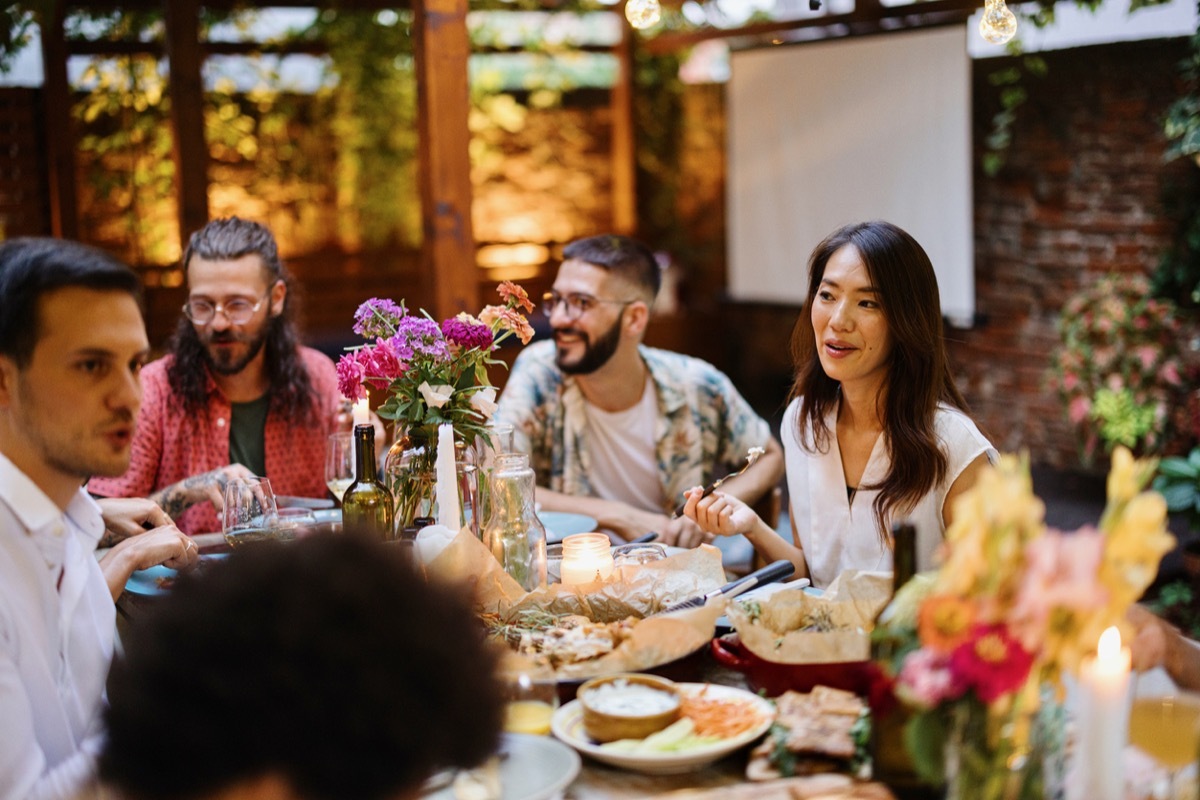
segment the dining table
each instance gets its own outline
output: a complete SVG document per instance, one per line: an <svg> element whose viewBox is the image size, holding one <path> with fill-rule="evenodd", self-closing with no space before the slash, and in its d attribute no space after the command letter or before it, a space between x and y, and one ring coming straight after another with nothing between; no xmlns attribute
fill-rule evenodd
<svg viewBox="0 0 1200 800"><path fill-rule="evenodd" d="M763 782L747 781L746 768L750 746L748 745L716 761L674 774L650 774L600 763L583 754L578 773L559 795L551 795L547 800L633 800L640 798L661 797L676 800L801 800L809 798L825 800L932 800L943 796L943 790L926 786L890 786L868 780L854 780L845 775L804 776ZM752 691L743 673L719 663L709 647L703 647L673 666L671 678L688 682L717 684ZM156 593L143 593L126 590L117 601L119 630L135 624L139 616L149 609L157 599ZM202 533L193 536L202 556L218 558L231 550L220 533ZM1134 760L1146 771L1145 756L1133 756ZM1155 685L1143 678L1143 685ZM1126 796L1143 796L1134 792Z"/></svg>

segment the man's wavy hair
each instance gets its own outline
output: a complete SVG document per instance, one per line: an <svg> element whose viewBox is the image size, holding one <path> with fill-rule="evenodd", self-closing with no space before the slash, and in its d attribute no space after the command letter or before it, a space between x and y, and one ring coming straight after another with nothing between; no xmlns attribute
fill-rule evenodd
<svg viewBox="0 0 1200 800"><path fill-rule="evenodd" d="M279 256L276 242L270 231L263 225L234 216L211 221L191 236L182 261L185 272L193 256L209 260L234 260L252 253L260 257L269 287L282 280L288 289L282 314L269 319L267 336L263 348L269 387L270 409L279 413L292 422L313 421L318 416L312 383L299 351L299 335L294 322L294 285ZM208 373L206 354L193 323L182 316L168 346L175 359L168 368L169 383L188 411L196 412L206 406Z"/></svg>

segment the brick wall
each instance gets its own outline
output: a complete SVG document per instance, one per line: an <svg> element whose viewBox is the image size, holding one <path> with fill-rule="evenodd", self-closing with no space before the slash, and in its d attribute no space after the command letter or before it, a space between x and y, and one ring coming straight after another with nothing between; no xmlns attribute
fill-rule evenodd
<svg viewBox="0 0 1200 800"><path fill-rule="evenodd" d="M976 304L979 321L971 330L947 330L956 377L976 417L1001 450L1028 449L1035 461L1062 467L1077 464L1075 439L1056 396L1044 384L1049 357L1058 344L1057 314L1072 293L1110 271L1152 273L1176 226L1163 212L1162 190L1169 182L1187 179L1196 168L1184 162L1163 163L1162 115L1181 90L1176 66L1187 52L1186 40L1160 41L1091 47L1047 53L1048 76L1024 81L1031 99L1020 109L1005 167L994 178L975 171ZM791 307L734 305L727 309L729 335L723 364L762 413L777 415L790 382L790 362L784 346L799 309ZM987 76L1009 59L975 62L973 123L978 163L999 99Z"/></svg>

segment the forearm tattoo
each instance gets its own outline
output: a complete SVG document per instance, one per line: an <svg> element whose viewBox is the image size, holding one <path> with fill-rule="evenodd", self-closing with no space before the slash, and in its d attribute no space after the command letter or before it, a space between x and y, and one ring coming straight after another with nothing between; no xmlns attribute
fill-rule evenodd
<svg viewBox="0 0 1200 800"><path fill-rule="evenodd" d="M173 520L198 500L192 499L195 490L201 489L211 483L215 483L222 495L229 479L223 470L218 469L192 476L165 488L155 495L151 495L151 499L155 500Z"/></svg>

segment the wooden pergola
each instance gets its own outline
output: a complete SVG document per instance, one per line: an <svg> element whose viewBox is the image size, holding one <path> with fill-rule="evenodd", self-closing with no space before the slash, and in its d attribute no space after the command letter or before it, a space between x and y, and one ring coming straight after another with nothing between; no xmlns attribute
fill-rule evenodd
<svg viewBox="0 0 1200 800"><path fill-rule="evenodd" d="M272 45L250 42L203 42L200 35L200 9L231 10L247 6L234 0L59 0L40 18L44 67L44 101L52 233L65 238L79 238L74 145L70 115L71 95L66 71L69 56L147 54L168 58L179 230L183 240L209 220L207 167L208 153L204 132L201 69L207 55L322 53L325 47L318 41ZM468 59L472 51L467 26L468 0L412 0L413 42L418 101L419 183L424 235L421 265L433 288L433 312L443 317L480 305L475 239L472 231L468 114ZM902 6L884 6L877 0L858 0L854 12L751 25L732 30L706 29L688 33L667 33L639 42L627 25L613 50L620 66L610 97L613 123L611 154L613 195L612 230L632 234L637 228L632 63L634 46L656 53L669 52L711 38L727 38L740 47L779 42L781 33L812 29L822 38L962 22L979 5L975 0L933 0ZM164 42L68 40L63 23L70 9L139 11L162 10L165 22ZM368 12L405 6L395 0L273 0L271 7L322 8Z"/></svg>

